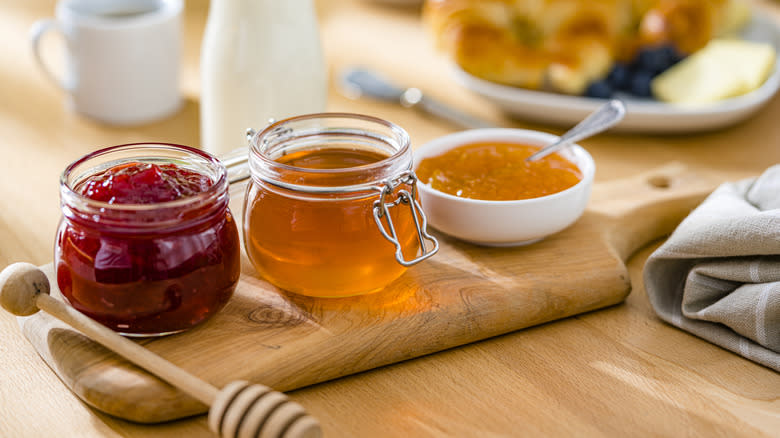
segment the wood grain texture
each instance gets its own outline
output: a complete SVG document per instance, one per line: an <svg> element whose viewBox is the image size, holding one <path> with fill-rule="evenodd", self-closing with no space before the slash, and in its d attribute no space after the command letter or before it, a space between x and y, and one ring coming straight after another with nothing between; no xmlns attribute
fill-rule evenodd
<svg viewBox="0 0 780 438"><path fill-rule="evenodd" d="M484 248L439 235L442 249L435 257L414 267L380 293L341 299L319 299L284 293L259 278L245 257L242 261L242 275L234 297L224 309L210 321L184 334L142 341L145 347L218 387L238 379L256 382L286 391L382 366L618 303L631 291L623 259L638 247L669 232L716 184L717 179L691 175L683 166L673 165L645 174L594 189L594 205L573 226L534 245L514 248ZM99 346L42 312L21 319L22 331L64 382L89 404L116 417L147 423L166 421L204 412L206 407ZM51 265L46 272L55 284Z"/></svg>
<svg viewBox="0 0 780 438"><path fill-rule="evenodd" d="M622 304L297 390L289 395L321 421L326 437L583 436L779 437L780 423L780 375L658 320L642 288L642 267L654 245L637 252L628 262L633 290ZM187 0L185 5L182 89L187 99L181 112L168 119L144 126L118 128L102 125L66 110L61 94L37 70L27 44L27 32L36 18L52 16L56 0L0 0L0 149L0 265L25 260L40 266L51 262L55 230L59 216L57 178L69 162L101 146L148 140L198 145L199 49L209 1ZM446 62L433 48L414 8L396 8L362 0L318 0L322 38L331 76L328 109L365 113L392 120L407 129L415 146L458 129L448 123L387 103L341 97L334 78L344 67L357 64L376 69L402 84L418 86L433 97L502 126L537 129L560 133L560 129L507 118L494 107L456 84ZM90 408L62 383L22 334L14 317L0 312L0 437L76 436L81 437L212 437L204 416L149 426L117 419ZM753 176L780 160L780 97L776 97L747 122L716 132L680 136L604 134L583 142L597 163L596 182L614 182L677 159L695 171L714 170L724 181ZM780 22L780 3L774 0L750 0L763 13ZM44 49L57 57L58 42L46 40Z"/></svg>

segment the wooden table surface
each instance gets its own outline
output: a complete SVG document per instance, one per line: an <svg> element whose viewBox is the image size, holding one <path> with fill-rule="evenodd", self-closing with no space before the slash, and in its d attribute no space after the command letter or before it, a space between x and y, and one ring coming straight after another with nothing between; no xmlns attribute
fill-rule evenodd
<svg viewBox="0 0 780 438"><path fill-rule="evenodd" d="M634 289L624 304L300 390L290 394L322 422L327 437L438 436L780 436L780 375L659 321L653 312L642 285L641 269L657 242L636 253L628 263ZM54 235L59 216L58 177L69 162L98 147L146 140L198 145L198 58L208 5L205 0L186 1L183 89L187 101L180 112L167 120L139 127L117 128L99 124L65 110L62 95L36 68L26 37L36 18L53 15L54 0L0 1L0 266L21 260L41 265L51 261ZM322 37L331 74L329 110L367 113L394 121L407 129L417 145L458 128L391 104L349 100L338 94L334 79L343 66L357 64L377 68L400 83L415 85L439 99L498 124L560 132L555 128L506 119L492 106L458 86L451 77L446 60L435 52L415 9L401 9L355 1L322 0L318 4ZM0 436L210 436L204 416L156 426L138 425L109 417L86 406L63 385L20 333L13 316L0 312ZM583 142L597 161L597 182L628 176L676 160L696 169L716 170L726 179L753 176L780 160L780 99L777 95L764 110L747 122L716 132L692 135L605 135ZM756 0L755 4L780 21L780 3ZM46 40L45 52L55 57L62 49L54 37Z"/></svg>

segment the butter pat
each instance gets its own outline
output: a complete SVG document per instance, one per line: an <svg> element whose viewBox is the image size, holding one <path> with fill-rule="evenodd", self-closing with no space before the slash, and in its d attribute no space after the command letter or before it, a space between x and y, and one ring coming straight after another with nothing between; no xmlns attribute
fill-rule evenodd
<svg viewBox="0 0 780 438"><path fill-rule="evenodd" d="M673 103L690 104L704 104L748 93L760 87L772 72L776 62L776 52L772 45L765 43L759 43L740 40L713 40L703 48L655 78L651 85L654 96L660 100Z"/></svg>

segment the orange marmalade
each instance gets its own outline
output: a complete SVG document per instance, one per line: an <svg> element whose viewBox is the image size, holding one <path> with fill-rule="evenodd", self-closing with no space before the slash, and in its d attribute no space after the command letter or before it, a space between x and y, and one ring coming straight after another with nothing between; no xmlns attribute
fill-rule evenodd
<svg viewBox="0 0 780 438"><path fill-rule="evenodd" d="M423 159L416 170L419 181L447 194L465 198L503 201L527 199L540 197L563 191L577 184L583 177L582 173L576 165L559 154L554 153L536 161L526 162L525 159L541 148L537 146L504 142L481 142L463 145L452 149L440 155Z"/></svg>

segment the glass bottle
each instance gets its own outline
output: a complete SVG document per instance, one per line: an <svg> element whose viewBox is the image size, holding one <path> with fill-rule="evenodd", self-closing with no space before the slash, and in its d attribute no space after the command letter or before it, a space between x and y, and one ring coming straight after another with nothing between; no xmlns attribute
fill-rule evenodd
<svg viewBox="0 0 780 438"><path fill-rule="evenodd" d="M203 149L218 156L246 144L245 133L248 128L265 125L270 118L278 120L295 115L325 111L327 95L327 76L319 38L317 20L312 0L211 0L210 8L201 52L201 144Z"/></svg>

